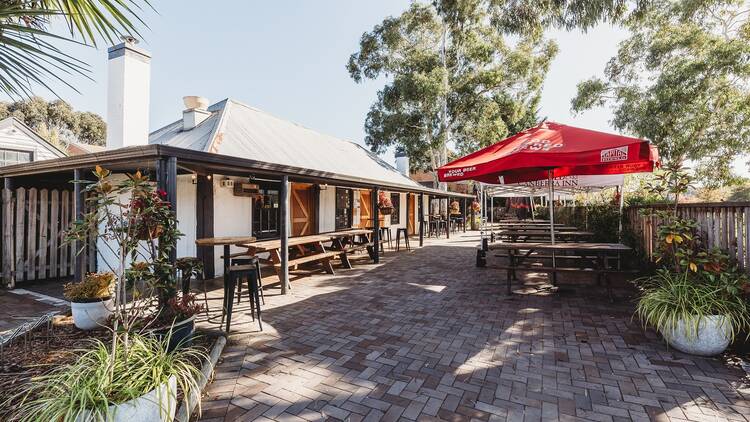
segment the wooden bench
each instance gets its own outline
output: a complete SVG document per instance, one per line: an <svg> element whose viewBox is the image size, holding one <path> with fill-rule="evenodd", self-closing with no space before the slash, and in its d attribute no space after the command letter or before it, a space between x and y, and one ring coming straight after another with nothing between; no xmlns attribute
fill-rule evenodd
<svg viewBox="0 0 750 422"><path fill-rule="evenodd" d="M547 273L551 276L555 273L576 273L593 274L597 276L597 284L601 285L602 280L604 280L607 293L610 302L614 302L612 294L609 275L614 274L630 274L634 275L639 273L639 270L631 269L614 269L606 268L602 269L592 268L562 267L538 266L533 265L520 265L516 266L506 265L490 265L489 268L507 271L506 279L508 292L510 291L512 281L515 277L515 272L519 271L528 272L542 272Z"/></svg>
<svg viewBox="0 0 750 422"><path fill-rule="evenodd" d="M334 274L334 271L330 261L340 254L342 252L333 251L328 252L314 253L313 254L305 255L289 260L288 263L289 266L295 266L307 263L318 262L322 262L327 273ZM281 268L281 263L273 263L276 268Z"/></svg>

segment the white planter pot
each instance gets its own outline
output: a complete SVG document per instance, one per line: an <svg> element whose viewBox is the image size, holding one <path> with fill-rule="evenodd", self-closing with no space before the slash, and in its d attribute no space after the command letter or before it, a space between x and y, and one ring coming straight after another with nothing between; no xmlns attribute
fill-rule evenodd
<svg viewBox="0 0 750 422"><path fill-rule="evenodd" d="M107 321L113 311L113 300L109 299L104 301L89 302L85 303L81 302L71 302L71 310L75 326L80 329L85 330L89 330L102 327Z"/></svg>
<svg viewBox="0 0 750 422"><path fill-rule="evenodd" d="M142 396L124 403L110 406L108 409L107 422L134 422L138 421L161 422L170 422L174 420L177 402L177 385L175 377L170 377L167 383L162 384L159 388L152 391ZM76 422L87 422L95 420L88 411L85 411L76 418Z"/></svg>
<svg viewBox="0 0 750 422"><path fill-rule="evenodd" d="M665 330L662 334L669 344L676 349L685 353L702 356L712 356L723 352L728 346L730 342L730 335L731 331L727 317L720 315L713 315L711 316L703 317L699 323L697 335L689 335L684 321L679 321L677 327L672 330Z"/></svg>

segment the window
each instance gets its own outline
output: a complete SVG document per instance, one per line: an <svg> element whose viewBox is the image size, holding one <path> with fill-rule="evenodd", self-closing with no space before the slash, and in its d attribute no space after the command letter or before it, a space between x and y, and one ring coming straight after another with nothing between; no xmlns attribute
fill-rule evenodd
<svg viewBox="0 0 750 422"><path fill-rule="evenodd" d="M280 218L279 199L279 190L278 185L267 184L269 185L259 185L259 195L253 199L253 219L252 223L253 231L253 236L260 239L265 238L279 237L279 222Z"/></svg>
<svg viewBox="0 0 750 422"><path fill-rule="evenodd" d="M393 211L391 215L390 222L395 225L400 224L400 193L391 193L391 200L393 208Z"/></svg>
<svg viewBox="0 0 750 422"><path fill-rule="evenodd" d="M341 188L336 187L336 191L335 228L336 230L349 228L352 227L353 194L351 189Z"/></svg>
<svg viewBox="0 0 750 422"><path fill-rule="evenodd" d="M21 151L4 149L0 149L0 166L4 166L23 163L27 163L32 161L32 152L28 151Z"/></svg>

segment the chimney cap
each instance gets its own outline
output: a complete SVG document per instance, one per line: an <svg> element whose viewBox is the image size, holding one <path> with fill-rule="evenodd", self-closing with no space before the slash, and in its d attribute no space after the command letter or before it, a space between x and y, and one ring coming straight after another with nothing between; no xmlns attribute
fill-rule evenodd
<svg viewBox="0 0 750 422"><path fill-rule="evenodd" d="M207 110L209 105L209 101L206 97L196 96L183 96L183 103L187 110Z"/></svg>

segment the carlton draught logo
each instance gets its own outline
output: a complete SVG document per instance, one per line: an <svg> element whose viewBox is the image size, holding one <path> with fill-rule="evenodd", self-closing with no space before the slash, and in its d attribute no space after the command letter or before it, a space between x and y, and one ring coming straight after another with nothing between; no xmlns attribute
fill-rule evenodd
<svg viewBox="0 0 750 422"><path fill-rule="evenodd" d="M603 150L601 150L600 159L601 157L601 162L605 162L626 161L628 158L628 146L623 146L625 147L620 147Z"/></svg>

